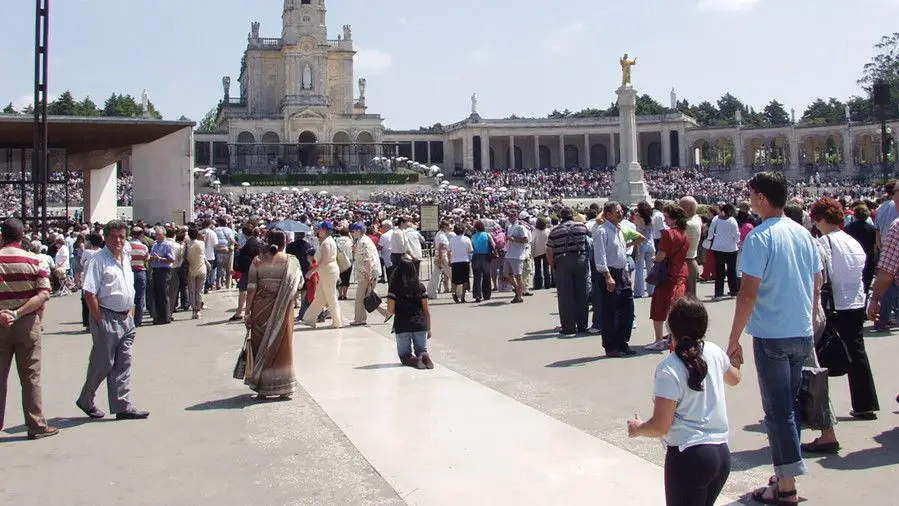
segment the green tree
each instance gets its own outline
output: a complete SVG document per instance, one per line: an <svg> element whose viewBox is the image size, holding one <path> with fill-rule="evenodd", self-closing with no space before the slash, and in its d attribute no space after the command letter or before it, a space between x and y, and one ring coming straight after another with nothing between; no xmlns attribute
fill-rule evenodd
<svg viewBox="0 0 899 506"><path fill-rule="evenodd" d="M23 110L23 114L28 115L33 115L34 113L34 109L32 104L27 104Z"/></svg>
<svg viewBox="0 0 899 506"><path fill-rule="evenodd" d="M747 111L746 106L738 99L730 93L727 93L717 101L717 107L719 114L719 120L726 124L732 125L736 124L736 114L739 110L745 119Z"/></svg>
<svg viewBox="0 0 899 506"><path fill-rule="evenodd" d="M18 114L18 113L15 109L12 103L11 102L1 111L5 114Z"/></svg>
<svg viewBox="0 0 899 506"><path fill-rule="evenodd" d="M790 125L790 117L788 112L785 108L783 104L776 100L773 100L764 108L763 113L766 124L773 127L782 127Z"/></svg>
<svg viewBox="0 0 899 506"><path fill-rule="evenodd" d="M197 129L201 131L205 131L209 132L216 131L218 127L217 122L217 109L213 108L207 112L197 125Z"/></svg>
<svg viewBox="0 0 899 506"><path fill-rule="evenodd" d="M47 111L48 115L67 116L74 116L78 115L78 104L69 90L65 90L57 99L50 103L48 105Z"/></svg>
<svg viewBox="0 0 899 506"><path fill-rule="evenodd" d="M808 126L812 126L835 125L845 122L845 104L835 98L831 98L826 102L819 98L809 105L802 117L802 123Z"/></svg>
<svg viewBox="0 0 899 506"><path fill-rule="evenodd" d="M890 104L886 107L887 118L896 118L899 114L899 31L892 34L883 36L874 46L875 54L869 62L864 65L862 77L857 81L870 95L875 81L882 79L890 86Z"/></svg>
<svg viewBox="0 0 899 506"><path fill-rule="evenodd" d="M666 113L668 109L647 94L638 96L636 100L636 115L658 115Z"/></svg>
<svg viewBox="0 0 899 506"><path fill-rule="evenodd" d="M86 116L88 117L99 116L101 113L96 104L87 95L82 101L77 104L77 114L80 116Z"/></svg>
<svg viewBox="0 0 899 506"><path fill-rule="evenodd" d="M599 118L605 116L605 111L599 109L593 108L587 108L572 114L572 118Z"/></svg>
<svg viewBox="0 0 899 506"><path fill-rule="evenodd" d="M715 126L723 124L722 117L719 110L712 104L708 101L704 101L693 109L692 115L702 127Z"/></svg>
<svg viewBox="0 0 899 506"><path fill-rule="evenodd" d="M876 120L872 105L872 101L870 99L858 96L853 96L848 100L847 104L850 108L850 116L852 121L857 122L872 122Z"/></svg>
<svg viewBox="0 0 899 506"><path fill-rule="evenodd" d="M142 114L142 106L136 102L131 95L121 95L114 93L104 102L103 115L113 117L140 117Z"/></svg>

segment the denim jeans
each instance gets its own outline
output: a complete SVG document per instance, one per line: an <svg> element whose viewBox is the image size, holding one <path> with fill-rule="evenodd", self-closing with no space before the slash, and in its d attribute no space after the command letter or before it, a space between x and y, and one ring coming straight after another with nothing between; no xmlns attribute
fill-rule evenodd
<svg viewBox="0 0 899 506"><path fill-rule="evenodd" d="M134 305L135 303L134 320L135 326L140 327L142 324L142 320L144 312L144 307L147 285L147 275L146 271L133 271L135 296Z"/></svg>
<svg viewBox="0 0 899 506"><path fill-rule="evenodd" d="M776 476L794 477L807 474L807 469L803 460L800 445L798 399L801 383L802 368L812 350L813 337L805 337L774 339L765 339L755 337L753 341L754 354L767 431Z"/></svg>
<svg viewBox="0 0 899 506"><path fill-rule="evenodd" d="M422 354L427 352L427 331L422 331L418 332L401 332L396 334L397 351L400 358L412 356L414 348L415 355L420 357Z"/></svg>
<svg viewBox="0 0 899 506"><path fill-rule="evenodd" d="M218 263L216 258L212 258L214 259L210 260L211 268L207 270L207 276L206 281L204 287L207 291L213 288L217 279L218 267Z"/></svg>
<svg viewBox="0 0 899 506"><path fill-rule="evenodd" d="M646 283L646 276L653 265L653 260L655 253L650 242L643 242L640 247L635 262L634 287L634 297L644 297L651 296L654 292L654 285Z"/></svg>
<svg viewBox="0 0 899 506"><path fill-rule="evenodd" d="M897 298L899 298L899 287L894 283L890 283L890 285L881 298L881 307L878 319L877 324L883 326L887 326L897 303Z"/></svg>

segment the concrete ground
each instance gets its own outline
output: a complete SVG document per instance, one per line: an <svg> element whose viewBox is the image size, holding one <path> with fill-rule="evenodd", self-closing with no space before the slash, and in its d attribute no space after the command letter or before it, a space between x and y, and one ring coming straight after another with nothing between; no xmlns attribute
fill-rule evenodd
<svg viewBox="0 0 899 506"><path fill-rule="evenodd" d="M662 446L655 440L628 440L624 422L636 412L647 418L652 411L652 375L661 354L644 354L628 359L605 360L598 336L558 339L555 292L539 291L522 305L508 305L509 294L500 294L490 303L455 305L443 294L434 304L434 337L430 344L439 370L429 372L390 367L395 357L388 326L373 316L371 328L349 331L297 331L296 367L302 388L292 402L257 403L230 374L243 334L240 325L227 322L236 297L233 291L211 294L204 320L192 322L179 313L174 324L161 329L142 328L135 343L134 398L137 407L153 412L149 420L133 422L88 422L73 404L82 383L91 337L80 332L78 298L52 299L44 326L44 412L64 433L38 442L25 441L17 378L11 375L6 424L0 435L0 460L3 464L0 497L1 504L403 504L444 504L453 493L484 491L466 504L497 504L490 494L527 486L538 492L575 477L592 488L613 489L634 495L603 504L657 504L645 498L661 489ZM809 458L810 475L800 481L800 494L818 504L896 504L890 481L899 469L895 361L899 345L895 336L872 334L867 339L882 409L877 422L850 421L846 378L831 380L832 401L842 423L836 429L844 450L839 455ZM734 469L724 493L737 499L767 481L771 468L751 354L747 354L743 384L727 391ZM708 303L711 318L710 341L725 343L734 302ZM507 461L480 469L486 478L506 470L504 485L462 479L492 451ZM583 461L587 476L558 471L572 459L584 459L583 448L589 448L597 459L621 463L612 471L600 472L599 461ZM637 301L638 326L632 344L650 342L649 300ZM408 446L417 429L385 422L405 412L400 421L428 420L442 429L425 426L423 444ZM473 426L478 414L496 413L496 423L510 430ZM538 504L589 504L597 502L563 495ZM511 445L518 426L533 427L533 440ZM396 402L399 385L425 389L409 400ZM445 446L460 439L480 443L459 453ZM711 295L711 285L701 285L701 295ZM97 406L107 406L101 389ZM537 504L535 497L514 504ZM392 402L371 403L388 395Z"/></svg>

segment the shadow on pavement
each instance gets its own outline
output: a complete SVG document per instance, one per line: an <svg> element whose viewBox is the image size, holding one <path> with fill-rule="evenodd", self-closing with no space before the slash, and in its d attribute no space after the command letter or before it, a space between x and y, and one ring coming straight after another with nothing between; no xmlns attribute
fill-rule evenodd
<svg viewBox="0 0 899 506"><path fill-rule="evenodd" d="M208 401L204 402L185 408L186 411L199 411L222 410L233 410L246 408L264 401L263 399L258 399L254 394L242 394L230 398Z"/></svg>
<svg viewBox="0 0 899 506"><path fill-rule="evenodd" d="M113 415L106 418L97 420L84 417L73 418L67 417L56 417L47 420L48 425L56 428L62 430L78 427L82 425L96 423L104 423L117 421ZM10 434L23 434L27 433L27 427L25 424L6 428L5 431ZM0 439L0 442L7 442L19 439Z"/></svg>
<svg viewBox="0 0 899 506"><path fill-rule="evenodd" d="M509 339L509 342L523 342L557 338L559 335L559 330L546 330L534 331L526 332L524 336L515 338Z"/></svg>
<svg viewBox="0 0 899 506"><path fill-rule="evenodd" d="M600 356L589 357L585 357L563 360L548 364L544 367L551 368L562 368L580 366L593 362L604 360L611 358L604 355L598 355Z"/></svg>
<svg viewBox="0 0 899 506"><path fill-rule="evenodd" d="M400 368L405 367L399 363L386 363L384 364L373 364L362 366L355 367L354 369L359 370L374 370L387 369Z"/></svg>
<svg viewBox="0 0 899 506"><path fill-rule="evenodd" d="M745 471L759 467L771 465L771 452L770 447L766 446L761 448L753 450L744 450L731 453L732 467L732 471Z"/></svg>
<svg viewBox="0 0 899 506"><path fill-rule="evenodd" d="M876 436L872 439L881 445L880 447L861 450L843 455L831 455L819 460L821 466L828 469L847 470L861 470L894 465L899 463L899 426Z"/></svg>

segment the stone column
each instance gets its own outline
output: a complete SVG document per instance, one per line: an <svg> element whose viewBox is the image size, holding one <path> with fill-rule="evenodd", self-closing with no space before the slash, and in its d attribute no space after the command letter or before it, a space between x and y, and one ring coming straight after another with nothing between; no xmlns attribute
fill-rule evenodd
<svg viewBox="0 0 899 506"><path fill-rule="evenodd" d="M431 141L427 141L427 164L430 166L432 163L432 156Z"/></svg>
<svg viewBox="0 0 899 506"><path fill-rule="evenodd" d="M843 152L843 169L846 175L853 176L857 175L857 170L855 164L851 131L851 127L847 126L846 130L843 134L843 144L842 148Z"/></svg>
<svg viewBox="0 0 899 506"><path fill-rule="evenodd" d="M444 157L443 162L443 166L444 170L442 172L447 176L452 174L455 169L455 141L451 139L443 142L443 153Z"/></svg>
<svg viewBox="0 0 899 506"><path fill-rule="evenodd" d="M411 157L410 155L411 162L417 162L416 155L416 143L414 139L411 142Z"/></svg>
<svg viewBox="0 0 899 506"><path fill-rule="evenodd" d="M539 147L540 145L539 140L539 136L533 136L534 147L533 151L534 157L534 168L536 169L540 168L540 162Z"/></svg>
<svg viewBox="0 0 899 506"><path fill-rule="evenodd" d="M485 130L481 135L481 148L482 170L492 170L493 168L490 163L490 137Z"/></svg>
<svg viewBox="0 0 899 506"><path fill-rule="evenodd" d="M679 163L681 167L686 167L689 163L687 155L688 147L686 136L686 132L684 128L680 128L678 131L678 143Z"/></svg>
<svg viewBox="0 0 899 506"><path fill-rule="evenodd" d="M565 165L565 146L564 135L560 135L558 139L559 143L559 168L567 168Z"/></svg>
<svg viewBox="0 0 899 506"><path fill-rule="evenodd" d="M462 156L463 170L470 171L474 169L473 156L473 141L472 137L469 133L465 132L462 139Z"/></svg>
<svg viewBox="0 0 899 506"><path fill-rule="evenodd" d="M639 162L637 125L636 120L636 91L628 84L617 89L619 107L621 161L616 169L614 199L625 206L634 206L640 201L649 199L642 168Z"/></svg>
<svg viewBox="0 0 899 506"><path fill-rule="evenodd" d="M514 136L510 134L509 139L509 157L510 165L509 169L514 169L516 166L516 160L514 148Z"/></svg>
<svg viewBox="0 0 899 506"><path fill-rule="evenodd" d="M744 174L745 163L744 156L744 149L742 129L739 126L733 137L734 155L734 170L736 171L738 179L745 179Z"/></svg>
<svg viewBox="0 0 899 506"><path fill-rule="evenodd" d="M789 170L795 171L795 175L797 176L801 175L799 170L800 166L799 153L799 142L798 135L795 130L796 129L791 128L789 138Z"/></svg>
<svg viewBox="0 0 899 506"><path fill-rule="evenodd" d="M663 128L660 133L661 139L661 162L663 166L667 167L671 167L671 153L670 132L667 128Z"/></svg>
<svg viewBox="0 0 899 506"><path fill-rule="evenodd" d="M584 152L585 168L592 168L591 157L591 152L589 138L589 134L584 133Z"/></svg>

